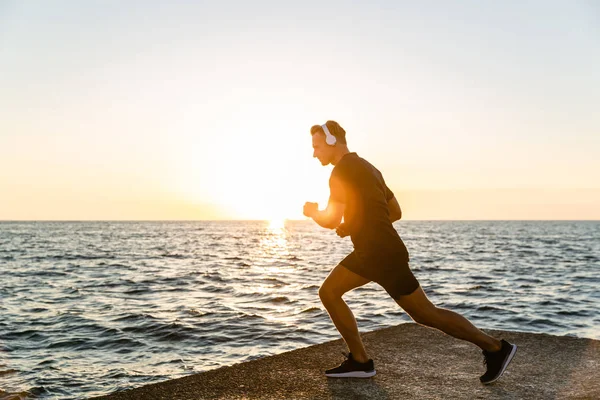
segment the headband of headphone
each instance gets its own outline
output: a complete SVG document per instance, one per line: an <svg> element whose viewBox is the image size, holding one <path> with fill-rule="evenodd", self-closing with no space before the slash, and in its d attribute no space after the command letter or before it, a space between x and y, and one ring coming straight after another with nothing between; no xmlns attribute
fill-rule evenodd
<svg viewBox="0 0 600 400"><path fill-rule="evenodd" d="M336 137L332 135L328 129L326 124L321 125L321 126L326 136L326 143L331 146L335 145L337 140L336 141Z"/></svg>

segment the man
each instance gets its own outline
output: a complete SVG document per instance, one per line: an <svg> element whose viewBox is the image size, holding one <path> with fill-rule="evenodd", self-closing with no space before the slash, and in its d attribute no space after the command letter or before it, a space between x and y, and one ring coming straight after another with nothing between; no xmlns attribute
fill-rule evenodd
<svg viewBox="0 0 600 400"><path fill-rule="evenodd" d="M335 229L340 238L350 235L355 249L332 270L319 289L319 295L333 322L345 341L349 350L346 360L336 367L325 371L326 377L370 377L376 374L373 360L369 358L360 337L354 315L341 297L347 292L373 281L381 285L396 302L417 323L440 330L456 338L468 341L481 348L487 365L487 372L479 378L482 383L489 384L500 378L516 352L517 346L491 337L478 329L462 316L454 312L437 307L430 302L409 267L409 253L392 223L402 217L401 209L393 193L387 186L380 171L355 153L348 150L345 132L336 121L327 121L325 125L311 127L313 154L324 166L330 164L334 165L329 182L330 196L326 210L319 210L317 203L306 202L303 213L324 228Z"/></svg>

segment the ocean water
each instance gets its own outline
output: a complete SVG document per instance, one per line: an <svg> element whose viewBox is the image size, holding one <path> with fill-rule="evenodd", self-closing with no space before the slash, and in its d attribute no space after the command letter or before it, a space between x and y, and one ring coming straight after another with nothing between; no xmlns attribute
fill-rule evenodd
<svg viewBox="0 0 600 400"><path fill-rule="evenodd" d="M309 221L289 221L283 226L263 221L203 222L0 222L0 397L14 394L21 398L76 399L105 394L287 351L340 337L319 300L318 288L331 269L352 249L349 238L343 239ZM410 251L412 269L433 303L460 312L479 327L600 338L600 222L565 222L501 221L483 222L400 221L394 224ZM370 283L343 297L354 311L361 331L370 331L410 320L378 284Z"/></svg>

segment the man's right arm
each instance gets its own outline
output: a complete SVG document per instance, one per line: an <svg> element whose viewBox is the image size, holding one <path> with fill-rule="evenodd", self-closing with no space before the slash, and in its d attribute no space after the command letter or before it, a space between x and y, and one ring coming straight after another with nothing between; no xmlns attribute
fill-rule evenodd
<svg viewBox="0 0 600 400"><path fill-rule="evenodd" d="M392 223L396 221L397 220L401 219L402 215L402 212L399 204L395 197L392 197L388 202L388 206L390 217L390 219Z"/></svg>

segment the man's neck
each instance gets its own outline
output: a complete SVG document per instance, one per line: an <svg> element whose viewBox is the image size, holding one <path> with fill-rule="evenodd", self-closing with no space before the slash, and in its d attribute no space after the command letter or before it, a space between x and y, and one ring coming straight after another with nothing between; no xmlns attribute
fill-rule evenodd
<svg viewBox="0 0 600 400"><path fill-rule="evenodd" d="M333 160L332 160L331 164L335 166L341 159L342 157L350 152L348 149L349 148L345 145L341 145L336 153Z"/></svg>

